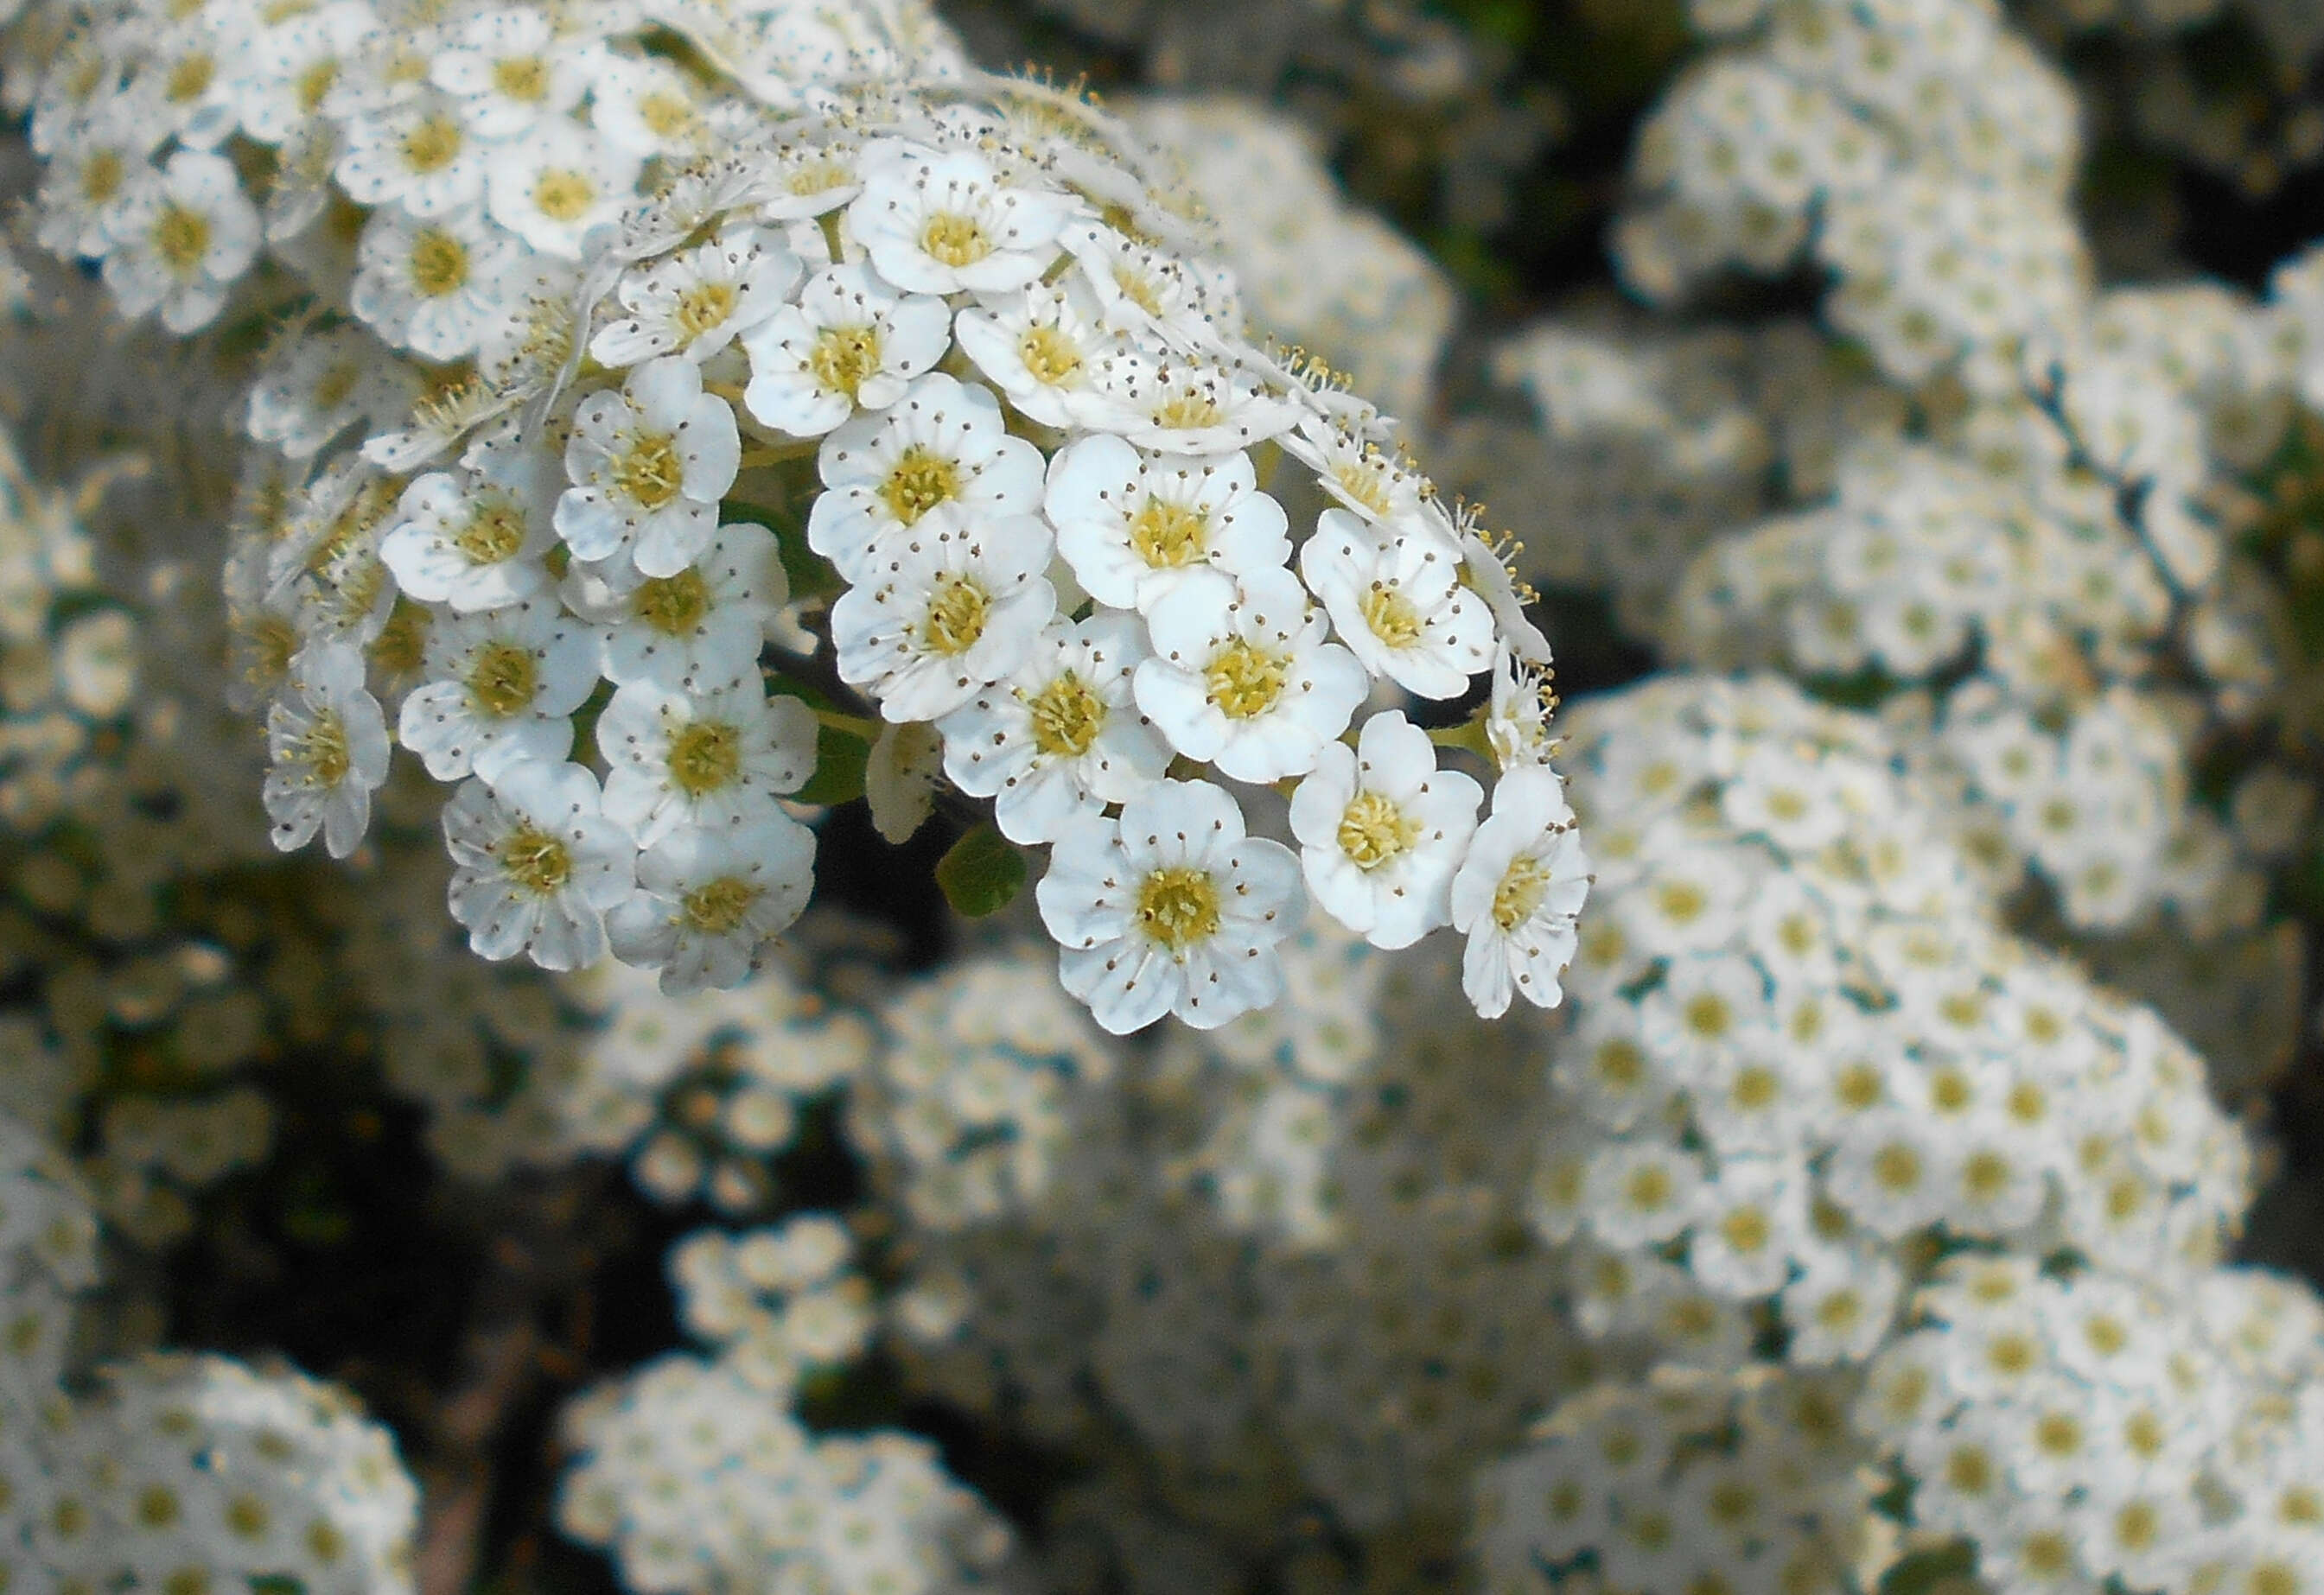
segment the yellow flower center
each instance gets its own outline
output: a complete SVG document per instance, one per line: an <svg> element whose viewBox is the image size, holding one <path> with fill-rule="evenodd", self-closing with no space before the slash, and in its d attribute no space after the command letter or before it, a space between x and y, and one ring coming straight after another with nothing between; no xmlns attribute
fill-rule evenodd
<svg viewBox="0 0 2324 1595"><path fill-rule="evenodd" d="M180 278L191 277L198 270L210 245L211 227L208 217L197 210L171 202L165 204L152 226L152 240L154 252L170 270Z"/></svg>
<svg viewBox="0 0 2324 1595"><path fill-rule="evenodd" d="M880 368L881 346L877 327L869 325L826 327L820 335L808 358L808 367L820 386L855 399L863 382Z"/></svg>
<svg viewBox="0 0 2324 1595"><path fill-rule="evenodd" d="M570 880L573 866L569 852L561 839L529 824L521 825L499 845L498 853L504 875L520 888L537 897L550 897L560 891Z"/></svg>
<svg viewBox="0 0 2324 1595"><path fill-rule="evenodd" d="M1145 936L1175 953L1213 936L1221 927L1219 894L1211 875L1206 871L1183 866L1168 866L1151 872L1139 889L1137 920Z"/></svg>
<svg viewBox="0 0 2324 1595"><path fill-rule="evenodd" d="M672 318L679 332L688 343L724 324L734 312L739 292L730 282L700 282L678 297Z"/></svg>
<svg viewBox="0 0 2324 1595"><path fill-rule="evenodd" d="M167 78L164 91L166 99L171 104L183 104L198 98L208 89L216 76L216 60L207 53L196 53L182 58L174 64Z"/></svg>
<svg viewBox="0 0 2324 1595"><path fill-rule="evenodd" d="M1114 274L1116 286L1124 296L1149 316L1159 317L1162 313L1162 296L1157 285L1149 277L1123 267L1117 267Z"/></svg>
<svg viewBox="0 0 2324 1595"><path fill-rule="evenodd" d="M533 203L538 210L551 220L569 224L585 217L597 200L597 187L588 174L569 169L547 169L539 173L533 191Z"/></svg>
<svg viewBox="0 0 2324 1595"><path fill-rule="evenodd" d="M1093 744L1106 721L1106 709L1099 696L1071 671L1063 673L1027 701L1034 742L1038 751L1050 758L1078 758Z"/></svg>
<svg viewBox="0 0 2324 1595"><path fill-rule="evenodd" d="M1881 1148L1872 1158L1871 1171L1877 1182L1884 1188L1893 1192L1904 1192L1917 1188L1922 1181L1922 1159L1914 1149L1906 1146L1893 1144Z"/></svg>
<svg viewBox="0 0 2324 1595"><path fill-rule="evenodd" d="M442 298L462 288L469 279L470 266L467 248L459 239L445 230L432 226L421 229L413 238L409 263L409 277L414 288L421 296L431 299Z"/></svg>
<svg viewBox="0 0 2324 1595"><path fill-rule="evenodd" d="M1418 839L1422 828L1392 800L1374 790L1360 790L1345 808L1336 834L1337 845L1360 869L1369 871L1379 868L1407 851Z"/></svg>
<svg viewBox="0 0 2324 1595"><path fill-rule="evenodd" d="M698 720L685 726L671 739L667 761L672 783L689 797L697 798L733 784L740 772L742 754L741 741L736 727L722 723Z"/></svg>
<svg viewBox="0 0 2324 1595"><path fill-rule="evenodd" d="M437 173L450 166L458 157L463 148L463 135L457 122L444 115L434 115L420 120L403 138L402 152L405 163L410 171L423 176Z"/></svg>
<svg viewBox="0 0 2324 1595"><path fill-rule="evenodd" d="M1376 583L1361 600L1360 612L1367 625L1379 640L1391 648L1407 648L1422 638L1425 622L1418 611L1395 585Z"/></svg>
<svg viewBox="0 0 2324 1595"><path fill-rule="evenodd" d="M1200 390L1185 390L1176 394L1154 409L1152 419L1155 426L1168 429L1202 429L1218 425L1224 412L1208 393Z"/></svg>
<svg viewBox="0 0 2324 1595"><path fill-rule="evenodd" d="M326 59L309 65L295 79L294 90L300 110L310 115L318 110L337 79L340 63L335 59Z"/></svg>
<svg viewBox="0 0 2324 1595"><path fill-rule="evenodd" d="M530 706L538 691L538 666L531 650L511 643L491 643L478 651L466 681L470 696L476 706L493 717L506 718Z"/></svg>
<svg viewBox="0 0 2324 1595"><path fill-rule="evenodd" d="M1352 502L1385 520L1391 514L1392 507L1385 485L1386 468L1368 459L1360 462L1345 462L1333 466L1333 476L1343 493Z"/></svg>
<svg viewBox="0 0 2324 1595"><path fill-rule="evenodd" d="M696 119L693 105L679 95L655 91L636 101L636 112L648 129L662 139L675 139L691 130Z"/></svg>
<svg viewBox="0 0 2324 1595"><path fill-rule="evenodd" d="M647 511L659 509L679 496L683 486L683 463L671 435L661 433L640 433L633 436L627 452L613 464L612 479L615 489Z"/></svg>
<svg viewBox="0 0 2324 1595"><path fill-rule="evenodd" d="M319 712L298 745L297 758L308 770L312 785L335 788L346 779L351 768L351 754L344 724L336 713L327 709Z"/></svg>
<svg viewBox="0 0 2324 1595"><path fill-rule="evenodd" d="M1530 920L1544 900L1552 880L1549 871L1536 858L1522 854L1511 862L1495 891L1491 912L1495 925L1505 934L1513 933L1518 927Z"/></svg>
<svg viewBox="0 0 2324 1595"><path fill-rule="evenodd" d="M936 506L956 497L959 486L958 470L953 462L916 445L906 448L881 488L881 495L898 522L908 528Z"/></svg>
<svg viewBox="0 0 2324 1595"><path fill-rule="evenodd" d="M1019 340L1019 354L1027 372L1043 384L1055 387L1071 383L1084 364L1077 348L1071 340L1054 326L1038 326L1028 328Z"/></svg>
<svg viewBox="0 0 2324 1595"><path fill-rule="evenodd" d="M795 170L789 178L788 186L794 195L804 197L825 192L844 186L854 180L854 173L849 166L836 159L825 158L803 163Z"/></svg>
<svg viewBox="0 0 2324 1595"><path fill-rule="evenodd" d="M1682 1010L1683 1020L1687 1029L1697 1037L1715 1040L1727 1035L1731 1028L1732 1012L1726 1000L1716 992L1701 992L1687 1000Z"/></svg>
<svg viewBox="0 0 2324 1595"><path fill-rule="evenodd" d="M492 493L477 501L470 516L450 540L462 555L476 565L496 564L516 556L524 543L528 526L521 508L510 498Z"/></svg>
<svg viewBox="0 0 2324 1595"><path fill-rule="evenodd" d="M1992 1151L1979 1151L1971 1155L1962 1165L1962 1182L1964 1190L1977 1200L1990 1200L1998 1196L2009 1187L2012 1168L2006 1158Z"/></svg>
<svg viewBox="0 0 2324 1595"><path fill-rule="evenodd" d="M971 217L947 212L930 217L921 231L920 244L925 252L938 262L954 269L969 266L992 254L993 245L978 221Z"/></svg>
<svg viewBox="0 0 2324 1595"><path fill-rule="evenodd" d="M690 634L711 607L707 582L691 567L671 576L646 578L632 598L632 615L663 634L674 637Z"/></svg>
<svg viewBox="0 0 2324 1595"><path fill-rule="evenodd" d="M1130 538L1133 549L1150 568L1160 569L1183 567L1202 561L1207 554L1208 519L1200 511L1150 496L1130 522Z"/></svg>
<svg viewBox="0 0 2324 1595"><path fill-rule="evenodd" d="M742 924L761 893L762 889L731 876L714 880L686 894L681 900L680 913L688 927L707 936L727 935Z"/></svg>
<svg viewBox="0 0 2324 1595"><path fill-rule="evenodd" d="M119 190L125 174L124 163L117 152L107 149L97 152L84 164L81 170L81 189L85 201L93 206L101 205L110 200Z"/></svg>
<svg viewBox="0 0 2324 1595"><path fill-rule="evenodd" d="M1222 649L1205 672L1208 699L1231 719L1249 719L1273 708L1282 693L1290 662L1286 657L1268 653L1239 640Z"/></svg>
<svg viewBox="0 0 2324 1595"><path fill-rule="evenodd" d="M958 656L973 647L982 635L990 614L990 598L981 584L970 577L946 575L937 577L921 629L922 644L930 651L946 657Z"/></svg>
<svg viewBox="0 0 2324 1595"><path fill-rule="evenodd" d="M495 88L504 97L520 102L531 103L541 101L549 92L550 77L545 61L536 56L500 58L492 64L492 78Z"/></svg>
<svg viewBox="0 0 2324 1595"><path fill-rule="evenodd" d="M1772 1226L1764 1212L1754 1206L1734 1209L1721 1220L1719 1225L1720 1235L1729 1249L1739 1255L1748 1256L1761 1252L1772 1239Z"/></svg>

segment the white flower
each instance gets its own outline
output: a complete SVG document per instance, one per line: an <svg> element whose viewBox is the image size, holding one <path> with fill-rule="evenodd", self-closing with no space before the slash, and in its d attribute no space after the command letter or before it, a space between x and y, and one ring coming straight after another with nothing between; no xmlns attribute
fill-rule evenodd
<svg viewBox="0 0 2324 1595"><path fill-rule="evenodd" d="M796 790L815 767L817 733L812 712L795 697L769 698L754 670L733 683L689 693L641 682L618 688L596 724L596 743L611 769L604 792L606 815L630 828L641 846L652 846L682 826L710 830L741 828L778 812L777 797Z"/></svg>
<svg viewBox="0 0 2324 1595"><path fill-rule="evenodd" d="M346 125L334 174L350 199L370 206L397 205L416 217L432 218L475 205L484 196L489 147L470 134L453 104L438 95L426 94L355 118Z"/></svg>
<svg viewBox="0 0 2324 1595"><path fill-rule="evenodd" d="M602 816L597 779L582 766L549 761L524 761L510 768L491 786L477 779L464 783L444 809L443 826L455 867L447 894L453 917L470 930L470 947L482 957L501 961L524 952L543 969L569 970L589 966L606 951L602 912L622 902L632 893L636 849L622 827Z"/></svg>
<svg viewBox="0 0 2324 1595"><path fill-rule="evenodd" d="M131 180L144 168L148 139L133 116L115 100L88 118L71 141L45 163L36 203L36 241L58 254L97 257L104 254L124 207L136 198L143 185Z"/></svg>
<svg viewBox="0 0 2324 1595"><path fill-rule="evenodd" d="M1341 637L1371 674L1388 677L1422 698L1454 698L1466 691L1471 676L1492 663L1495 639L1492 615L1484 602L1459 584L1460 552L1420 519L1388 524L1381 539L1363 521L1343 510L1328 509L1301 551L1301 569L1311 590L1323 602Z"/></svg>
<svg viewBox="0 0 2324 1595"><path fill-rule="evenodd" d="M416 478L403 492L397 510L398 522L384 535L380 553L403 593L424 603L444 603L461 613L505 606L530 597L549 585L549 574L542 557L555 540L550 522L553 468L539 451L505 443L474 452L477 468L459 474L434 473Z"/></svg>
<svg viewBox="0 0 2324 1595"><path fill-rule="evenodd" d="M1552 677L1545 667L1520 663L1504 644L1496 648L1491 687L1485 725L1488 744L1500 770L1549 764L1558 743L1548 724L1558 700L1551 686Z"/></svg>
<svg viewBox="0 0 2324 1595"><path fill-rule="evenodd" d="M487 158L487 202L492 219L519 235L534 251L569 261L580 259L582 238L592 227L617 217L634 194L640 159L564 117L544 120L514 143L493 147Z"/></svg>
<svg viewBox="0 0 2324 1595"><path fill-rule="evenodd" d="M1068 195L1012 186L982 156L964 151L937 154L892 143L866 152L864 188L849 207L848 222L882 278L908 291L946 295L960 290L995 292L1019 289L1040 277L1058 254L1057 233L1076 202Z"/></svg>
<svg viewBox="0 0 2324 1595"><path fill-rule="evenodd" d="M601 392L581 401L566 449L566 468L574 486L564 493L553 512L555 527L578 558L602 562L624 554L644 576L674 576L699 556L717 531L717 503L733 484L740 462L740 440L733 410L717 395L704 393L699 367L683 358L665 357L633 369L621 392Z"/></svg>
<svg viewBox="0 0 2324 1595"><path fill-rule="evenodd" d="M1102 610L1076 624L1061 618L1050 621L1028 659L1013 673L943 719L945 771L959 789L976 797L996 796L995 820L1003 834L1015 842L1053 841L1077 816L1094 816L1104 804L1124 802L1160 777L1170 761L1169 748L1133 705L1130 671L1147 653L1142 627L1132 614Z"/></svg>
<svg viewBox="0 0 2324 1595"><path fill-rule="evenodd" d="M241 127L253 138L267 144L280 144L319 112L325 98L357 44L379 25L377 15L364 0L330 0L325 5L296 14L263 28L231 68L234 106Z"/></svg>
<svg viewBox="0 0 2324 1595"><path fill-rule="evenodd" d="M1000 388L1011 404L1029 419L1053 428L1074 426L1095 363L1115 339L1100 323L1095 296L1077 278L1058 283L1037 282L993 305L971 305L960 310L954 331L960 346L987 379Z"/></svg>
<svg viewBox="0 0 2324 1595"><path fill-rule="evenodd" d="M1345 649L1324 641L1325 622L1290 572L1277 568L1256 571L1238 584L1212 572L1187 583L1157 604L1148 619L1155 655L1139 665L1133 683L1139 705L1181 754L1209 762L1238 780L1267 783L1314 769L1324 745L1342 733L1370 686L1361 667Z"/></svg>
<svg viewBox="0 0 2324 1595"><path fill-rule="evenodd" d="M627 585L603 581L591 570L578 566L567 583L567 602L587 617L609 627L604 637L603 672L616 686L648 680L671 688L733 680L752 670L763 646L767 628L788 599L788 588L776 539L766 529L751 522L724 524L697 560L670 576L639 578L626 572Z"/></svg>
<svg viewBox="0 0 2324 1595"><path fill-rule="evenodd" d="M1302 416L1301 407L1252 373L1199 358L1125 347L1110 352L1095 363L1087 400L1079 409L1078 419L1090 428L1120 434L1143 448L1185 454L1222 454L1270 440L1290 430Z"/></svg>
<svg viewBox="0 0 2324 1595"><path fill-rule="evenodd" d="M881 413L858 416L829 434L821 447L817 463L825 488L808 512L807 541L851 583L862 583L880 564L881 555L934 511L951 504L962 519L982 524L1036 511L1041 501L1043 458L1036 445L1008 434L998 401L988 389L937 373L919 378L901 399Z"/></svg>
<svg viewBox="0 0 2324 1595"><path fill-rule="evenodd" d="M814 834L788 816L775 812L733 829L682 828L645 851L637 862L637 891L607 915L607 931L615 956L639 967L659 967L660 991L672 997L707 988L731 988L749 978L761 947L796 921L813 891Z"/></svg>
<svg viewBox="0 0 2324 1595"><path fill-rule="evenodd" d="M1099 1025L1113 1035L1132 1032L1170 1012L1196 1028L1215 1028L1242 1013L1271 1004L1281 990L1282 973L1274 946L1295 928L1305 909L1296 862L1287 848L1246 835L1241 813L1229 794L1211 784L1165 779L1129 799L1118 822L1084 818L1060 837L1036 894L1043 922L1061 945L1060 975L1066 991L1087 1003Z"/></svg>
<svg viewBox="0 0 2324 1595"><path fill-rule="evenodd" d="M1452 925L1469 938L1463 958L1463 988L1480 1016L1494 1019L1506 1011L1515 993L1543 1008L1555 1007L1562 996L1561 979L1577 945L1574 920L1589 891L1588 864L1558 776L1545 766L1530 766L1506 772L1494 790L1490 816L1479 829L1451 889Z"/></svg>
<svg viewBox="0 0 2324 1595"><path fill-rule="evenodd" d="M208 152L180 149L163 168L138 172L106 227L112 245L103 263L103 279L126 317L135 318L158 309L163 325L172 333L188 334L208 323L223 306L227 290L254 263L260 241L260 222L229 161Z"/></svg>
<svg viewBox="0 0 2324 1595"><path fill-rule="evenodd" d="M343 326L330 331L295 337L269 359L261 379L251 389L246 432L253 439L272 445L291 460L310 459L346 429L362 420L367 430L404 419L417 392L410 373L400 363L385 358L377 343L359 328Z"/></svg>
<svg viewBox="0 0 2324 1595"><path fill-rule="evenodd" d="M429 69L430 80L455 98L463 119L479 137L499 141L521 134L545 116L570 111L585 94L602 49L558 42L549 14L541 10L511 8L472 16L456 30L456 44L436 52Z"/></svg>
<svg viewBox="0 0 2324 1595"><path fill-rule="evenodd" d="M276 847L288 851L302 846L321 828L330 856L345 858L359 844L368 825L371 791L386 779L390 752L382 707L364 687L364 661L358 649L344 643L317 643L295 657L282 689L268 709L267 730L270 768L262 790Z"/></svg>
<svg viewBox="0 0 2324 1595"><path fill-rule="evenodd" d="M743 339L752 371L743 402L757 421L797 437L820 437L858 411L884 410L904 395L909 383L934 366L947 350L950 313L941 298L899 294L859 264L842 264L816 272L802 287L795 305L784 305Z"/></svg>
<svg viewBox="0 0 2324 1595"><path fill-rule="evenodd" d="M472 207L422 220L389 207L374 213L365 225L357 251L357 270L349 296L354 313L388 342L432 361L450 361L475 352L488 325L505 314L504 294L511 281L521 278L522 244Z"/></svg>
<svg viewBox="0 0 2324 1595"><path fill-rule="evenodd" d="M1353 750L1336 741L1324 746L1315 768L1293 793L1289 816L1309 890L1317 902L1342 924L1383 949L1403 948L1449 920L1450 885L1476 829L1482 792L1471 777L1438 767L1429 735L1395 710L1367 719Z"/></svg>
<svg viewBox="0 0 2324 1595"><path fill-rule="evenodd" d="M1180 349L1211 346L1218 341L1212 328L1212 310L1182 258L1166 248L1132 240L1103 221L1087 220L1069 224L1061 231L1060 243L1074 255L1079 270L1074 279L1092 292L1105 327Z"/></svg>
<svg viewBox="0 0 2324 1595"><path fill-rule="evenodd" d="M489 779L513 763L561 761L568 754L574 736L570 716L595 687L598 644L594 628L560 613L553 597L539 596L484 613L440 619L431 629L425 650L424 669L429 680L406 697L400 713L398 740L421 756L431 776L447 781L475 771Z"/></svg>
<svg viewBox="0 0 2324 1595"><path fill-rule="evenodd" d="M1279 503L1257 489L1255 466L1244 452L1209 456L1148 454L1111 435L1081 438L1056 454L1047 473L1044 506L1058 534L1058 547L1084 589L1103 604L1147 612L1195 573L1213 569L1239 577L1284 567L1290 555L1286 517Z"/></svg>
<svg viewBox="0 0 2324 1595"><path fill-rule="evenodd" d="M619 147L641 156L680 154L698 149L709 131L703 118L700 94L688 78L666 61L653 59L640 60L608 54L596 60L591 88L591 118L597 132Z"/></svg>
<svg viewBox="0 0 2324 1595"><path fill-rule="evenodd" d="M1037 515L1003 516L971 530L957 509L945 505L923 519L909 540L835 603L831 613L831 633L842 679L872 689L889 722L936 719L960 706L984 687L1017 669L1056 610L1056 594L1044 576L1052 552L1049 529Z"/></svg>
<svg viewBox="0 0 2324 1595"><path fill-rule="evenodd" d="M699 364L783 309L784 298L801 274L798 260L779 240L752 228L738 228L684 254L630 270L620 281L616 293L631 315L601 329L590 343L591 356L610 368L622 368L661 355L677 354Z"/></svg>

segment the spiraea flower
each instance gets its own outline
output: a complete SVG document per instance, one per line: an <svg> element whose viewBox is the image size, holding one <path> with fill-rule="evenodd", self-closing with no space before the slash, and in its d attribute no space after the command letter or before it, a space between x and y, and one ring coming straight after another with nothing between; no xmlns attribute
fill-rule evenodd
<svg viewBox="0 0 2324 1595"><path fill-rule="evenodd" d="M1302 899L1296 860L1282 845L1246 835L1240 813L1225 791L1208 783L1162 780L1125 804L1119 820L1084 820L1063 836L1038 895L1044 922L1065 948L1060 974L1068 991L1088 1002L1099 1025L1116 1035L1141 1028L1167 1013L1197 1028L1212 1028L1274 1000L1282 981L1273 948L1295 927Z"/></svg>

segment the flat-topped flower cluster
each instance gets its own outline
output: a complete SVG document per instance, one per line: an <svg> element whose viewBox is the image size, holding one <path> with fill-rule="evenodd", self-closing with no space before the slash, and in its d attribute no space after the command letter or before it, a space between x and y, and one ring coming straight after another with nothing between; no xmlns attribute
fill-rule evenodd
<svg viewBox="0 0 2324 1595"><path fill-rule="evenodd" d="M828 744L871 743L872 779L936 768L1015 844L1052 848L1038 897L1070 989L1116 1032L1172 1014L1206 1027L1272 1001L1281 982L1273 950L1314 898L1349 929L1396 948L1448 924L1469 937L1468 992L1482 1012L1556 1000L1587 869L1548 757L1547 650L1497 549L1392 446L1393 426L1313 363L1261 351L1184 199L1141 176L1121 128L1072 95L963 74L947 49L886 50L884 87L761 96L748 71L685 79L632 40L512 7L390 40L357 10L308 53L334 202L367 207L351 272L290 252L312 285L251 396L250 435L270 446L226 577L272 758L265 794L279 845L356 849L396 746L449 784L450 907L480 954L576 969L611 952L679 991L739 982L808 899ZM222 129L287 137L222 87L222 109L167 123L179 151L143 182L154 206L49 241L103 259L124 308L189 328L212 316L249 257L173 265L171 232L255 238L230 169L188 188ZM688 136L638 134L632 77L667 88ZM1268 786L1287 794L1298 853L1248 833ZM1477 711L1432 740L1397 694ZM835 77L862 76L863 54L834 51ZM502 299L523 261L539 288ZM43 91L69 97L64 60Z"/></svg>

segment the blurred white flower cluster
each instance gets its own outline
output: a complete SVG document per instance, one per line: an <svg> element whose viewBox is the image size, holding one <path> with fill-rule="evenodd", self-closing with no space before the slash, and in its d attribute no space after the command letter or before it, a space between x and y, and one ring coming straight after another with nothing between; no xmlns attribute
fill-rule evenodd
<svg viewBox="0 0 2324 1595"><path fill-rule="evenodd" d="M103 1367L93 1392L66 1384L73 1299L97 1283L97 1228L85 1193L55 1152L14 1119L0 1114L0 1319L9 1326L5 1362L0 1362L0 1557L13 1588L171 1590L264 1587L271 1580L342 1595L386 1595L411 1589L409 1563L419 1497L385 1429L368 1420L345 1392L287 1370L254 1369L221 1357L149 1354Z"/></svg>

